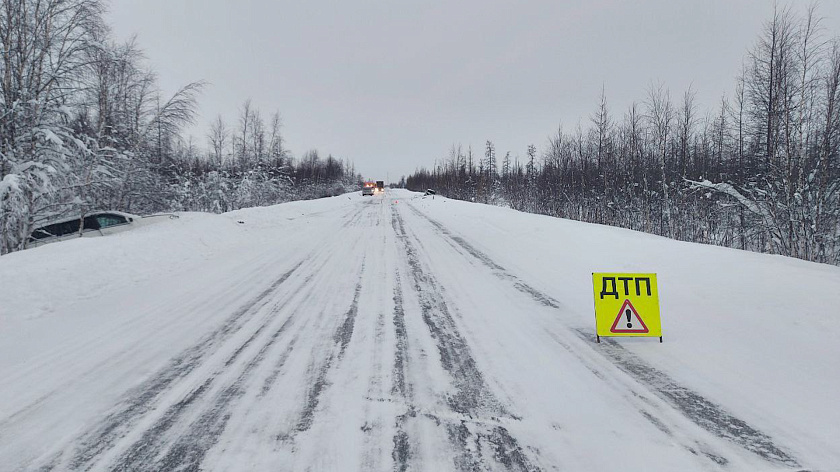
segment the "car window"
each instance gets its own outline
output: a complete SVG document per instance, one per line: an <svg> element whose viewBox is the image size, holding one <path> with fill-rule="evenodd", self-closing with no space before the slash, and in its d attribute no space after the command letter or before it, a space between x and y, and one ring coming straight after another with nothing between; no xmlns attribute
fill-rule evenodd
<svg viewBox="0 0 840 472"><path fill-rule="evenodd" d="M89 229L96 230L100 229L101 226L97 216L88 216L84 218L84 229Z"/></svg>
<svg viewBox="0 0 840 472"><path fill-rule="evenodd" d="M56 236L60 236L69 235L78 232L80 224L80 220L78 219L52 225L57 228L53 234Z"/></svg>
<svg viewBox="0 0 840 472"><path fill-rule="evenodd" d="M60 225L52 224L54 225L48 225L41 228L36 229L32 234L31 238L36 240L50 237L55 236L59 229Z"/></svg>
<svg viewBox="0 0 840 472"><path fill-rule="evenodd" d="M112 214L101 214L96 216L100 227L104 228L117 225L126 224L127 222L126 218L120 215Z"/></svg>
<svg viewBox="0 0 840 472"><path fill-rule="evenodd" d="M59 237L73 234L79 231L80 220L77 219L48 225L35 229L31 235L31 239L38 240L53 237ZM84 230L97 230L112 226L127 224L128 220L123 216L116 214L101 214L88 216L84 218Z"/></svg>

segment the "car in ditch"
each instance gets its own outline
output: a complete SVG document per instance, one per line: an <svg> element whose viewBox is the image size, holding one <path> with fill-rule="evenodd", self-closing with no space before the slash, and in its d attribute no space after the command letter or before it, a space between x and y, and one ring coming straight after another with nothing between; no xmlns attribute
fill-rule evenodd
<svg viewBox="0 0 840 472"><path fill-rule="evenodd" d="M103 236L128 230L147 223L158 217L179 218L173 214L160 214L145 216L140 216L118 211L99 211L85 214L84 217L79 216L58 220L36 228L27 242L27 248L31 248L54 242L80 237L88 237Z"/></svg>

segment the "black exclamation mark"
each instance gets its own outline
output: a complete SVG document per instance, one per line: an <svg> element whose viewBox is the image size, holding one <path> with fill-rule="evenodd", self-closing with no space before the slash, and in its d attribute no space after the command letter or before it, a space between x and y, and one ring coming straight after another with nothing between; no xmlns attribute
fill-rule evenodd
<svg viewBox="0 0 840 472"><path fill-rule="evenodd" d="M631 311L630 309L626 309L625 314L627 318L627 328L632 328L631 317Z"/></svg>

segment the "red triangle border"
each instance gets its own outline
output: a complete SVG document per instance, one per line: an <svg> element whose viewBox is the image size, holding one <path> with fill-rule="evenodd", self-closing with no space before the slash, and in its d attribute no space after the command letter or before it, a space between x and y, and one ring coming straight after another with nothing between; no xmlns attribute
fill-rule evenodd
<svg viewBox="0 0 840 472"><path fill-rule="evenodd" d="M630 333L632 334L649 333L649 330L645 323L632 304L629 299L626 299L622 306L610 329L610 333ZM625 310L628 306L636 316L641 324L643 329L615 329L621 319L623 319L623 315Z"/></svg>

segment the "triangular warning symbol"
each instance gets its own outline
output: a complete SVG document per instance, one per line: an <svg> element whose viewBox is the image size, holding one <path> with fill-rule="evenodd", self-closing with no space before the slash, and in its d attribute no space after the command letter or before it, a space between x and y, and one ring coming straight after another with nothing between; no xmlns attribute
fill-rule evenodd
<svg viewBox="0 0 840 472"><path fill-rule="evenodd" d="M626 299L622 306L613 323L610 332L615 333L648 333L649 331L642 319L628 298Z"/></svg>

